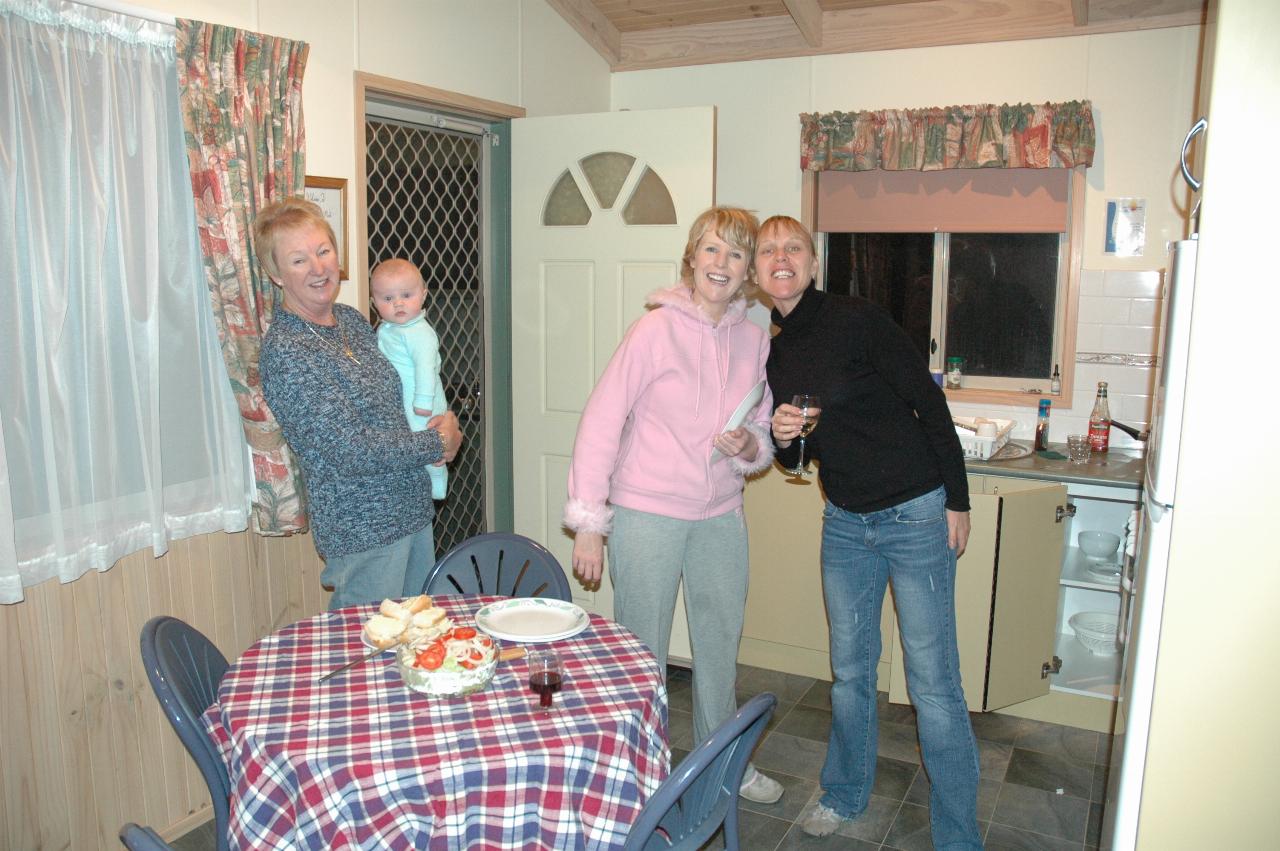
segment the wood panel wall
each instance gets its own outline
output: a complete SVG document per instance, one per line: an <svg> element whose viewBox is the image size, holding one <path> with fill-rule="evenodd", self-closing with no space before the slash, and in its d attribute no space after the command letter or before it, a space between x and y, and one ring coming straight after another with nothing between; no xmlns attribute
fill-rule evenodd
<svg viewBox="0 0 1280 851"><path fill-rule="evenodd" d="M73 583L48 582L28 589L24 602L0 607L0 847L7 849L118 849L117 830L129 820L150 825L170 839L210 818L210 796L198 770L163 715L145 674L138 645L142 626L152 616L169 613L204 631L232 661L261 636L326 608L328 595L318 583L322 565L309 535L270 539L247 533L215 533L175 542L165 556L156 559L147 551L128 556L103 573L91 572Z"/></svg>

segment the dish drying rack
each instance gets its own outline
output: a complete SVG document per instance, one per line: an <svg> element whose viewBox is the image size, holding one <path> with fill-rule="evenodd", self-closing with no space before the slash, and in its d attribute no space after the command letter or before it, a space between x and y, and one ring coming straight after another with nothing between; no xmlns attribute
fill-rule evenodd
<svg viewBox="0 0 1280 851"><path fill-rule="evenodd" d="M953 421L966 459L987 460L1007 444L1017 421L1000 418L966 417L955 416ZM979 436L976 432L978 425L987 422L993 423L996 427L996 436Z"/></svg>

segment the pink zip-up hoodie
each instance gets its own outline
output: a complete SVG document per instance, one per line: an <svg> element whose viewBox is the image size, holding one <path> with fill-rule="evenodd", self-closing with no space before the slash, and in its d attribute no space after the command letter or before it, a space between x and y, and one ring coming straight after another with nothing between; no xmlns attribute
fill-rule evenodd
<svg viewBox="0 0 1280 851"><path fill-rule="evenodd" d="M693 300L691 287L683 284L649 294L647 304L657 307L631 325L592 392L580 421L573 451L563 523L569 530L610 533L612 521L610 504L684 520L715 517L740 508L745 475L768 468L774 455L768 427L774 405L766 383L762 400L743 425L755 434L759 448L753 462L742 462L738 457L711 459L714 439L749 391L764 378L770 340L766 332L746 319L746 300L740 296L729 304L720 322L714 325Z"/></svg>

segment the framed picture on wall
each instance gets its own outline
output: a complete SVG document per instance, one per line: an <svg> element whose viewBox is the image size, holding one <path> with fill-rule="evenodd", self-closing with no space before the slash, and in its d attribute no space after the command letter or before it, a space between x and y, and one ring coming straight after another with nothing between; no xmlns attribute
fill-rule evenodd
<svg viewBox="0 0 1280 851"><path fill-rule="evenodd" d="M306 175L305 180L305 198L319 206L333 230L338 243L337 247L340 273L340 279L347 280L349 276L347 270L346 179Z"/></svg>

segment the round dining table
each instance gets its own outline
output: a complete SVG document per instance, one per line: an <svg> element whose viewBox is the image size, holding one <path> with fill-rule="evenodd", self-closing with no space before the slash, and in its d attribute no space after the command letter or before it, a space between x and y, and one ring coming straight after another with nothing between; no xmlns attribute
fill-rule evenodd
<svg viewBox="0 0 1280 851"><path fill-rule="evenodd" d="M362 622L377 612L377 606L361 605L319 614L282 628L254 644L230 667L203 719L227 766L231 787L229 844L235 848L600 849L621 847L640 809L670 771L666 687L653 654L624 627L593 613L585 629L569 638L528 644L528 649L554 649L562 659L564 685L547 712L529 686L527 660L500 661L486 689L464 697L432 697L405 687L391 652L380 654L321 683L320 677L369 652L361 641ZM473 625L477 610L502 598L444 595L434 600L457 625Z"/></svg>

